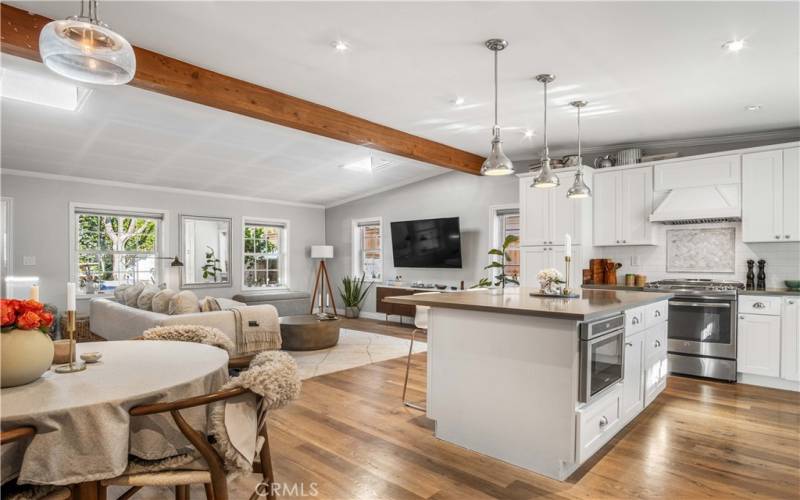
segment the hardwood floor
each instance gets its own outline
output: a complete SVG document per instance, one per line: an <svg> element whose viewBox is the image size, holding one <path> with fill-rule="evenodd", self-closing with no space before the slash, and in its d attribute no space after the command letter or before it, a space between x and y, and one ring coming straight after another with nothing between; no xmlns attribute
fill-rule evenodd
<svg viewBox="0 0 800 500"><path fill-rule="evenodd" d="M284 486L283 497L311 496L334 499L467 499L496 498L511 499L548 498L726 498L800 498L800 394L757 387L671 376L664 394L566 482L558 482L436 439L431 422L417 411L404 407L400 401L405 365L404 357L310 379L304 382L301 399L270 415L270 437L276 480ZM415 355L410 380L410 398L421 401L425 396L425 353ZM345 327L402 336L409 334L411 329L364 320L349 320ZM231 498L248 498L258 480L253 474L232 483ZM195 498L202 498L202 490L195 490Z"/></svg>

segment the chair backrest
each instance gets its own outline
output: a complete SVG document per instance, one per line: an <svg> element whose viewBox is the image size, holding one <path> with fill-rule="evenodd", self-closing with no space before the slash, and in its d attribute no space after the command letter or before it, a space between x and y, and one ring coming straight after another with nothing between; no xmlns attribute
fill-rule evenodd
<svg viewBox="0 0 800 500"><path fill-rule="evenodd" d="M428 326L428 318L430 307L417 305L416 310L414 322L416 328L421 329L427 330ZM441 292L422 292L418 293L413 294L415 295L427 295L438 294Z"/></svg>
<svg viewBox="0 0 800 500"><path fill-rule="evenodd" d="M36 428L29 426L24 426L6 430L0 432L0 445L15 442L19 440L27 438L32 437L36 434Z"/></svg>

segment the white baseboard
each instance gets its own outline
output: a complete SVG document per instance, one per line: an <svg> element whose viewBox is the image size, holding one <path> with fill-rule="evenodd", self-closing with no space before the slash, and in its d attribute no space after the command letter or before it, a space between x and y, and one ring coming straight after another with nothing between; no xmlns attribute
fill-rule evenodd
<svg viewBox="0 0 800 500"><path fill-rule="evenodd" d="M745 384L754 385L778 389L800 392L800 382L792 381L774 377L769 377L765 376L741 373L737 373L737 382Z"/></svg>

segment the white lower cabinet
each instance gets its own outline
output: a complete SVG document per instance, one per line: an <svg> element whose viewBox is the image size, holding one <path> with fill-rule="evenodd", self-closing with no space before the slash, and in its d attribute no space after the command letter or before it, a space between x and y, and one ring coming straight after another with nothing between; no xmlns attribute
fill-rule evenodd
<svg viewBox="0 0 800 500"><path fill-rule="evenodd" d="M800 297L788 296L783 298L783 302L781 320L781 365L780 374L781 378L792 381L800 381Z"/></svg>
<svg viewBox="0 0 800 500"><path fill-rule="evenodd" d="M531 246L520 248L521 255L520 262L520 286L538 288L539 284L537 277L538 272L547 268L554 268L565 274L564 246ZM581 256L581 247L573 245L572 252L570 287L574 290L579 290L581 285L581 270L584 266Z"/></svg>
<svg viewBox="0 0 800 500"><path fill-rule="evenodd" d="M578 411L577 422L577 457L580 464L590 457L614 436L622 425L622 398L621 391L617 388L591 404Z"/></svg>
<svg viewBox="0 0 800 500"><path fill-rule="evenodd" d="M644 349L644 405L647 406L666 388L666 384L668 372L667 349L668 343L667 336L668 324L665 322L649 329L645 332Z"/></svg>
<svg viewBox="0 0 800 500"><path fill-rule="evenodd" d="M622 416L623 424L631 420L643 410L644 406L644 369L643 371L645 333L641 332L626 338L625 348L624 375L622 397Z"/></svg>
<svg viewBox="0 0 800 500"><path fill-rule="evenodd" d="M781 320L780 316L754 314L740 314L738 322L737 357L737 370L742 373L772 377L780 377L781 335Z"/></svg>

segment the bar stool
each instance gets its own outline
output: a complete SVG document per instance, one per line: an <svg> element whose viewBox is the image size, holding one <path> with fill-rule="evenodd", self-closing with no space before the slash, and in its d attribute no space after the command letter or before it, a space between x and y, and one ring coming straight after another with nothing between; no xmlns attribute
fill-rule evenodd
<svg viewBox="0 0 800 500"><path fill-rule="evenodd" d="M412 331L405 374L402 397L403 404L408 407L421 411L426 411L426 407L406 400L407 387L409 375L412 351L417 331L424 331L427 336L428 323L428 319L430 307L417 305L414 321L415 328ZM422 292L413 295L425 295L438 294L441 292Z"/></svg>

